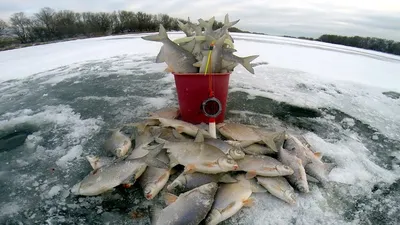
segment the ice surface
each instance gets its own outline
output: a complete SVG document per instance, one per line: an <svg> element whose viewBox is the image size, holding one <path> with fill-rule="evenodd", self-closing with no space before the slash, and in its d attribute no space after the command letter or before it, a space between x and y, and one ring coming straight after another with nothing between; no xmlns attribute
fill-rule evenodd
<svg viewBox="0 0 400 225"><path fill-rule="evenodd" d="M228 121L243 122L271 128L284 128L304 134L313 149L323 153L323 160L337 164L329 175L330 185L326 189L310 183L310 194L299 194L297 206L292 206L268 194L263 193L253 194L256 204L251 208L245 208L223 224L373 224L379 222L389 224L396 221L388 219L399 215L398 185L400 164L400 147L396 145L400 138L400 105L398 101L387 97L382 92L400 90L400 77L395 72L400 70L400 57L371 51L323 43L276 37L245 34L233 34L238 56L257 55L255 75L249 73L239 65L231 75ZM0 65L3 70L0 80L10 80L0 83L0 135L25 128L30 130L23 145L11 150L0 153L0 170L0 180L8 185L0 190L10 195L1 195L0 222L2 218L16 218L11 222L30 220L37 223L107 224L132 222L136 224L147 224L147 211L144 220L127 218L126 212L147 209L153 203L144 199L140 189L118 191L98 197L70 197L68 190L90 172L90 166L83 156L90 154L104 154L100 146L108 128L114 128L124 123L136 121L159 108L177 104L173 75L163 72L165 65L153 63L162 43L144 41L136 34L65 42L0 52ZM262 109L268 109L270 103L272 111L284 106L313 109L322 115L311 118L291 115L288 111L280 111L276 114L266 114ZM180 33L169 33L172 39L184 36ZM245 100L234 99L244 92ZM23 200L14 196L25 196Z"/></svg>
<svg viewBox="0 0 400 225"><path fill-rule="evenodd" d="M68 150L67 154L63 156L59 159L57 160L56 164L61 167L67 167L67 163L73 160L78 159L81 155L83 151L83 149L81 145L76 145L78 146L74 146L69 150Z"/></svg>
<svg viewBox="0 0 400 225"><path fill-rule="evenodd" d="M51 198L59 194L62 189L62 186L58 185L54 186L53 186L48 193L48 196Z"/></svg>

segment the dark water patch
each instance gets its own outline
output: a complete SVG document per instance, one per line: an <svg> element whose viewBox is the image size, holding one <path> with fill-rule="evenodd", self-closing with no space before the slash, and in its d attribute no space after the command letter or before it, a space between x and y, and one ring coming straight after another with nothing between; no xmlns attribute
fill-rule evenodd
<svg viewBox="0 0 400 225"><path fill-rule="evenodd" d="M229 93L227 106L227 110L238 110L238 109L251 111L256 113L269 114L280 119L284 121L291 117L310 118L320 117L321 113L317 110L314 109L301 107L289 104L264 97L257 96L253 98L249 98L249 94L239 91Z"/></svg>
<svg viewBox="0 0 400 225"><path fill-rule="evenodd" d="M391 156L393 152L400 152L400 140L393 140L382 134L375 128L347 114L336 109L330 108L321 108L322 111L333 118L333 121L340 125L343 129L347 129L352 131L358 134L361 139L362 143L376 156L371 159L380 166L387 169L391 170L395 159ZM350 120L350 124L345 122L344 123L345 119Z"/></svg>
<svg viewBox="0 0 400 225"><path fill-rule="evenodd" d="M20 124L11 128L5 129L4 128L0 130L0 152L13 150L14 149L24 144L25 141L28 136L29 135L38 130L38 128L27 124Z"/></svg>
<svg viewBox="0 0 400 225"><path fill-rule="evenodd" d="M385 92L381 93L388 97L394 99L399 99L400 97L400 93L392 91L387 91L389 92Z"/></svg>

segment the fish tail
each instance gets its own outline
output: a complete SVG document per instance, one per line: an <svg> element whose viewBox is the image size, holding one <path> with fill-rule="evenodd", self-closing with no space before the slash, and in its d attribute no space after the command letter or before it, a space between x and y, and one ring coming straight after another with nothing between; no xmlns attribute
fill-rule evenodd
<svg viewBox="0 0 400 225"><path fill-rule="evenodd" d="M252 56L244 57L243 60L243 64L242 62L243 67L251 73L254 74L254 70L250 64L250 62L257 58L258 57L260 56L258 55L254 55Z"/></svg>
<svg viewBox="0 0 400 225"><path fill-rule="evenodd" d="M186 29L185 28L185 24L184 24L180 21L178 19L177 23L178 21L178 27L182 30Z"/></svg>
<svg viewBox="0 0 400 225"><path fill-rule="evenodd" d="M226 14L224 20L224 24L228 24L229 22L229 16L230 15Z"/></svg>
<svg viewBox="0 0 400 225"><path fill-rule="evenodd" d="M229 28L233 26L239 22L240 20L239 18L238 20L226 23L225 24L226 27Z"/></svg>
<svg viewBox="0 0 400 225"><path fill-rule="evenodd" d="M336 164L334 163L324 163L325 169L327 174L329 174L330 173L332 169L336 167Z"/></svg>
<svg viewBox="0 0 400 225"><path fill-rule="evenodd" d="M163 149L164 144L159 144L159 145L152 149L145 157L145 161L147 165L155 167L164 169L168 169L169 168L168 164L165 163L157 159L156 158L156 157Z"/></svg>
<svg viewBox="0 0 400 225"><path fill-rule="evenodd" d="M143 36L142 39L150 41L156 41L161 42L169 38L168 37L168 36L166 31L162 24L160 24L159 30L159 34L153 35Z"/></svg>

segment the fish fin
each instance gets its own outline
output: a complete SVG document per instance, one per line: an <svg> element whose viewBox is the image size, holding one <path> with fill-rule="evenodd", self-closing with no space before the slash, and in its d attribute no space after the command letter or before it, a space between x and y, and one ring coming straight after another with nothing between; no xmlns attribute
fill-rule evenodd
<svg viewBox="0 0 400 225"><path fill-rule="evenodd" d="M182 126L178 126L177 125L176 130L178 133L183 133L184 129L184 127Z"/></svg>
<svg viewBox="0 0 400 225"><path fill-rule="evenodd" d="M165 62L164 54L163 49L164 51L164 46L162 46L156 58L156 63L160 63Z"/></svg>
<svg viewBox="0 0 400 225"><path fill-rule="evenodd" d="M174 128L172 131L173 136L178 139L182 139L181 140L185 139L185 138L182 134L178 133Z"/></svg>
<svg viewBox="0 0 400 225"><path fill-rule="evenodd" d="M332 169L336 167L336 164L332 163L324 163L324 166L327 174L329 174L330 173Z"/></svg>
<svg viewBox="0 0 400 225"><path fill-rule="evenodd" d="M255 201L254 198L248 198L248 199L243 201L243 206L246 207L252 207L253 206Z"/></svg>
<svg viewBox="0 0 400 225"><path fill-rule="evenodd" d="M168 141L164 139L157 137L154 138L155 142L156 142L160 144L164 144L169 142ZM147 148L146 146L145 150Z"/></svg>
<svg viewBox="0 0 400 225"><path fill-rule="evenodd" d="M193 66L196 67L201 67L202 63L203 62L198 61L200 62L193 63Z"/></svg>
<svg viewBox="0 0 400 225"><path fill-rule="evenodd" d="M233 178L230 174L226 173L228 174L225 174L221 177L220 177L218 181L222 183L234 183L238 182L237 180Z"/></svg>
<svg viewBox="0 0 400 225"><path fill-rule="evenodd" d="M226 23L224 26L228 28L232 27L233 26L239 22L240 20L239 18L238 20Z"/></svg>
<svg viewBox="0 0 400 225"><path fill-rule="evenodd" d="M286 139L287 133L285 130L281 132L276 133L278 134L273 138L276 148L276 152L278 152L278 148L279 149L284 146L283 145Z"/></svg>
<svg viewBox="0 0 400 225"><path fill-rule="evenodd" d="M185 50L191 53L192 53L192 52L194 48L196 43L196 39L193 39L187 43L183 44L185 45L180 46Z"/></svg>
<svg viewBox="0 0 400 225"><path fill-rule="evenodd" d="M255 180L257 179L251 179L249 180L250 182L250 187L252 192L257 193L263 193L268 191Z"/></svg>
<svg viewBox="0 0 400 225"><path fill-rule="evenodd" d="M224 24L228 24L229 22L229 16L230 15L226 14L224 20Z"/></svg>
<svg viewBox="0 0 400 225"><path fill-rule="evenodd" d="M98 172L100 168L98 168L91 171L92 176L93 175L94 175Z"/></svg>
<svg viewBox="0 0 400 225"><path fill-rule="evenodd" d="M204 142L204 137L200 129L198 129L194 142L196 143L200 143Z"/></svg>
<svg viewBox="0 0 400 225"><path fill-rule="evenodd" d="M255 55L251 56L245 57L244 56L242 66L251 73L254 74L254 70L252 66L251 67L250 62L259 57L259 55Z"/></svg>
<svg viewBox="0 0 400 225"><path fill-rule="evenodd" d="M273 151L277 153L279 148L277 146L275 142L272 138L268 137L266 138L262 138L262 142L268 147L272 149Z"/></svg>
<svg viewBox="0 0 400 225"><path fill-rule="evenodd" d="M176 166L180 164L176 158L171 155L169 155L170 161L169 166L170 164L170 168L174 168Z"/></svg>
<svg viewBox="0 0 400 225"><path fill-rule="evenodd" d="M173 203L177 200L178 196L175 195L170 193L165 193L164 198L166 204L169 205Z"/></svg>
<svg viewBox="0 0 400 225"><path fill-rule="evenodd" d="M255 170L251 170L247 172L245 176L246 179L248 180L253 178L257 175Z"/></svg>
<svg viewBox="0 0 400 225"><path fill-rule="evenodd" d="M198 19L199 25L204 28L207 26L207 22L206 22L202 19Z"/></svg>
<svg viewBox="0 0 400 225"><path fill-rule="evenodd" d="M185 28L185 24L184 24L180 21L178 19L177 24L178 22L178 27L183 31Z"/></svg>
<svg viewBox="0 0 400 225"><path fill-rule="evenodd" d="M320 183L320 181L313 177L308 174L306 174L307 178L308 183L309 182L316 183Z"/></svg>
<svg viewBox="0 0 400 225"><path fill-rule="evenodd" d="M185 174L189 174L194 173L196 168L194 164L187 164L189 165L185 166L184 172Z"/></svg>
<svg viewBox="0 0 400 225"><path fill-rule="evenodd" d="M321 159L322 157L322 153L320 152L315 152L314 155L316 158Z"/></svg>
<svg viewBox="0 0 400 225"><path fill-rule="evenodd" d="M89 156L86 156L87 161L89 162L92 168L93 169L97 169L97 163L99 160L99 156L87 155Z"/></svg>
<svg viewBox="0 0 400 225"><path fill-rule="evenodd" d="M168 164L165 163L157 159L156 158L156 157L163 149L164 144L159 144L145 156L145 161L147 165L155 167L164 169L168 169L169 168Z"/></svg>
<svg viewBox="0 0 400 225"><path fill-rule="evenodd" d="M150 41L156 41L160 42L166 39L168 39L168 36L166 31L162 24L160 24L159 29L159 34L145 36L141 37L142 39Z"/></svg>

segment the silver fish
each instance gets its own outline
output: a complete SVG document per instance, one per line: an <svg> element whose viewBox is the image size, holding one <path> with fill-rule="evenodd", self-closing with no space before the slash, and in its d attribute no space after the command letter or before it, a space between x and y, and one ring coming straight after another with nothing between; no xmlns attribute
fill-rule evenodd
<svg viewBox="0 0 400 225"><path fill-rule="evenodd" d="M252 126L236 123L220 123L216 125L216 126L219 132L225 137L231 140L234 140L242 142L246 142L247 146L251 144L260 142L263 140L262 139L259 134L255 132ZM245 147L245 144L241 146Z"/></svg>
<svg viewBox="0 0 400 225"><path fill-rule="evenodd" d="M72 194L78 195L91 196L98 195L111 190L115 187L123 183L129 183L130 180L132 184L141 176L146 169L147 165L155 166L161 168L168 168L168 165L154 158L163 149L161 144L157 149L155 149L150 153L144 157L138 159L130 160L120 160L109 165L96 169L91 172L81 181L73 186L70 190Z"/></svg>
<svg viewBox="0 0 400 225"><path fill-rule="evenodd" d="M119 158L125 156L128 152L132 145L130 137L127 136L118 129L114 130L112 130L112 134L107 138L103 146L104 150L111 153Z"/></svg>
<svg viewBox="0 0 400 225"><path fill-rule="evenodd" d="M252 178L257 175L264 176L285 176L293 174L293 169L283 164L277 160L273 158L268 156L256 155L247 155L242 159L236 160L238 164L239 168L238 170L247 172L246 178Z"/></svg>
<svg viewBox="0 0 400 225"><path fill-rule="evenodd" d="M211 145L204 143L204 138L199 130L193 143L192 141L185 142L169 142L156 138L156 141L160 143L165 143L163 148L166 148L168 153L171 160L171 167L174 167L177 163L185 166L185 173L200 172L214 174L236 170L238 167L237 163L226 155L219 149Z"/></svg>
<svg viewBox="0 0 400 225"><path fill-rule="evenodd" d="M149 200L153 199L161 190L166 184L169 178L170 174L170 168L161 168L150 166L148 166L145 171L140 177L138 181L143 190L145 198ZM169 164L169 159L165 151L162 151L157 157L157 159L165 163L165 164Z"/></svg>
<svg viewBox="0 0 400 225"><path fill-rule="evenodd" d="M157 225L174 225L172 224L196 225L200 223L207 215L208 211L209 212L214 201L214 197L218 187L217 183L213 182L211 183L205 184L192 190L179 195L179 197L174 196L171 194L167 195L167 200L170 204L159 213L155 215L154 224Z"/></svg>
<svg viewBox="0 0 400 225"><path fill-rule="evenodd" d="M182 172L174 181L167 186L167 190L170 192L183 192L194 189L195 188L208 183L213 182L232 183L237 182L237 180L233 178L227 173L211 174L207 174L196 172L189 174Z"/></svg>
<svg viewBox="0 0 400 225"><path fill-rule="evenodd" d="M141 37L145 40L162 42L164 47L163 50L163 56L166 63L171 71L178 73L195 73L199 70L195 67L193 65L196 61L195 57L191 53L186 51L180 46L169 39L167 34L165 28L160 24L159 34L156 35L152 35Z"/></svg>
<svg viewBox="0 0 400 225"><path fill-rule="evenodd" d="M225 184L221 184L215 196L215 199L212 208L210 212L205 220L205 225L215 225L231 217L238 212L244 206L249 207L253 205L254 200L250 197L253 192L267 192L262 187L260 191L254 188L254 185L257 185L254 179L250 180L245 179L242 175L238 175L240 176L234 177L239 181L235 183Z"/></svg>
<svg viewBox="0 0 400 225"><path fill-rule="evenodd" d="M237 159L241 159L245 157L245 154L241 148L229 144L229 143L222 141L224 140L211 138L207 138L203 141L206 143L212 145L216 147L222 151L227 155L229 155L232 159L236 160Z"/></svg>
<svg viewBox="0 0 400 225"><path fill-rule="evenodd" d="M280 199L290 204L295 204L296 202L296 198L297 198L295 194L294 189L288 182L284 177L267 177L257 176L256 178L259 184L260 184L265 188L269 191L268 192Z"/></svg>
<svg viewBox="0 0 400 225"><path fill-rule="evenodd" d="M291 175L286 176L289 182L290 183L300 191L304 193L308 193L309 192L309 188L307 180L307 178L305 170L303 166L302 160L298 158L295 154L293 154L289 151L281 147L278 153L278 160L282 162L283 164L288 166L293 169L294 173Z"/></svg>
<svg viewBox="0 0 400 225"><path fill-rule="evenodd" d="M307 174L311 175L312 177L316 179L324 186L327 185L329 172L335 167L335 164L329 163L323 163L320 159L322 153L316 153L312 152L309 148L304 145L302 141L301 141L293 135L288 135L288 137L284 144L284 148L290 151L294 152L295 155L302 160L303 165Z"/></svg>
<svg viewBox="0 0 400 225"><path fill-rule="evenodd" d="M180 120L173 119L169 119L157 117L158 118L153 118L151 119L156 119L160 121L161 125L164 127L171 127L175 128L178 132L179 133L185 133L193 137L195 137L198 131L200 131L203 135L206 138L210 138L212 137L208 131L201 129L194 125L190 123Z"/></svg>

